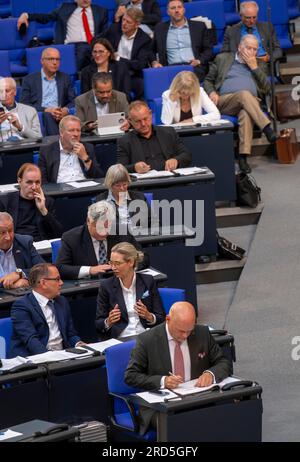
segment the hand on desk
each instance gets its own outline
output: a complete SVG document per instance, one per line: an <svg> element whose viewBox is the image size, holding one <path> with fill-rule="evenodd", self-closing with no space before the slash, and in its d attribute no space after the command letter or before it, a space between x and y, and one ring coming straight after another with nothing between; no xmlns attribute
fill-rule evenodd
<svg viewBox="0 0 300 462"><path fill-rule="evenodd" d="M176 388L180 385L179 384L183 383L183 380L181 376L175 375L172 374L172 375L167 376L166 375L164 384L165 388L171 389Z"/></svg>
<svg viewBox="0 0 300 462"><path fill-rule="evenodd" d="M212 374L208 372L204 372L198 379L195 386L198 387L206 387L212 385L214 380Z"/></svg>
<svg viewBox="0 0 300 462"><path fill-rule="evenodd" d="M165 170L170 171L172 171L176 169L178 165L178 161L176 159L172 158L170 159L168 159L165 163Z"/></svg>
<svg viewBox="0 0 300 462"><path fill-rule="evenodd" d="M28 280L23 278L20 279L19 274L15 272L12 272L0 278L0 283L2 283L4 288L7 289L17 288L24 287L28 287L29 285Z"/></svg>
<svg viewBox="0 0 300 462"><path fill-rule="evenodd" d="M138 173L146 173L151 169L150 165L146 164L147 163L140 161L142 162L137 162L134 166L135 172Z"/></svg>

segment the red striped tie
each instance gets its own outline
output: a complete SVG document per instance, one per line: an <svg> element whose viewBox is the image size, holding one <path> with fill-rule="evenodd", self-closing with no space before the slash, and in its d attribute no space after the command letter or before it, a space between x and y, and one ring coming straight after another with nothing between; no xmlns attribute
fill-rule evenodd
<svg viewBox="0 0 300 462"><path fill-rule="evenodd" d="M184 366L184 362L183 355L181 348L181 342L175 341L176 345L175 344L174 357L174 374L182 377L183 381L185 380Z"/></svg>
<svg viewBox="0 0 300 462"><path fill-rule="evenodd" d="M86 36L88 44L92 41L93 37L93 36L91 33L90 29L86 12L86 8L83 8L82 11L82 18L83 26Z"/></svg>

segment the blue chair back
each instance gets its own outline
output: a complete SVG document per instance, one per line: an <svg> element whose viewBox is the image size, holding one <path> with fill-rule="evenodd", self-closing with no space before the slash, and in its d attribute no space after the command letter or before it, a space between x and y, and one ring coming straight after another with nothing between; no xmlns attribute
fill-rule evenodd
<svg viewBox="0 0 300 462"><path fill-rule="evenodd" d="M34 151L33 154L33 159L32 159L34 164L38 166L39 154L39 152L38 151Z"/></svg>
<svg viewBox="0 0 300 462"><path fill-rule="evenodd" d="M9 0L0 0L0 18L6 18L12 16L11 3Z"/></svg>
<svg viewBox="0 0 300 462"><path fill-rule="evenodd" d="M289 20L288 7L287 0L269 0L271 9L271 21L275 29L278 40L282 49L287 49L292 47L292 43L290 38L289 29ZM267 2L263 0L256 0L259 6L259 10L258 17L259 21L268 21L267 12Z"/></svg>
<svg viewBox="0 0 300 462"><path fill-rule="evenodd" d="M124 374L129 362L131 351L135 345L137 341L133 340L126 342L113 346L105 350L106 366L107 370L108 388L109 392L113 393L128 394L136 392L140 390L129 386L124 382Z"/></svg>
<svg viewBox="0 0 300 462"><path fill-rule="evenodd" d="M61 239L58 239L51 242L52 254L52 263L55 264L57 258L58 252L61 246Z"/></svg>
<svg viewBox="0 0 300 462"><path fill-rule="evenodd" d="M0 321L0 358L7 358L9 354L10 348L10 344L12 332L12 323L11 318L1 318Z"/></svg>
<svg viewBox="0 0 300 462"><path fill-rule="evenodd" d="M288 15L290 20L293 19L294 19L300 16L300 6L298 0L289 0L287 1L288 9Z"/></svg>
<svg viewBox="0 0 300 462"><path fill-rule="evenodd" d="M108 17L109 23L115 22L114 21L114 15L117 8L117 4L116 0L93 0L93 4L98 5L108 10Z"/></svg>
<svg viewBox="0 0 300 462"><path fill-rule="evenodd" d="M183 301L187 300L186 299L186 294L184 289L170 288L159 288L158 291L162 300L163 307L165 311L166 314L168 314L172 305L176 302Z"/></svg>
<svg viewBox="0 0 300 462"><path fill-rule="evenodd" d="M9 53L7 50L4 50L0 51L0 76L3 77L10 77L11 75L10 65L9 58Z"/></svg>
<svg viewBox="0 0 300 462"><path fill-rule="evenodd" d="M153 198L153 193L149 192L148 193L144 192L144 195L146 199L148 206L151 207L151 205Z"/></svg>
<svg viewBox="0 0 300 462"><path fill-rule="evenodd" d="M224 5L224 9L225 19L226 25L230 25L236 23L240 21L240 16L238 11L237 10L237 4L236 0L223 0Z"/></svg>
<svg viewBox="0 0 300 462"><path fill-rule="evenodd" d="M74 79L77 72L76 62L75 55L75 48L73 44L67 45L51 45L51 47L58 49L60 52L61 58L60 71L64 72L70 75ZM40 71L41 67L41 57L43 50L48 47L45 46L41 47L27 48L26 51L26 58L27 62L28 72L29 73Z"/></svg>
<svg viewBox="0 0 300 462"><path fill-rule="evenodd" d="M17 28L17 18L8 18L1 20L1 31L0 50L7 50L9 54L10 67L10 71L12 75L25 75L27 72L27 66L23 64L23 60L25 56L25 49L31 39L35 34L35 26L30 23L25 35L21 36Z"/></svg>

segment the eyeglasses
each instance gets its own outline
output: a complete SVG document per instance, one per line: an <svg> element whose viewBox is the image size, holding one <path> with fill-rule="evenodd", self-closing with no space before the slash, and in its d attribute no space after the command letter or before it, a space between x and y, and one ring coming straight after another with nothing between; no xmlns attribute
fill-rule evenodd
<svg viewBox="0 0 300 462"><path fill-rule="evenodd" d="M99 55L103 54L108 53L108 50L93 50L92 53L94 55L100 54Z"/></svg>
<svg viewBox="0 0 300 462"><path fill-rule="evenodd" d="M249 20L253 19L252 20L258 19L257 18L257 16L244 16L244 19Z"/></svg>
<svg viewBox="0 0 300 462"><path fill-rule="evenodd" d="M61 279L61 278L62 277L58 276L54 278L49 278L45 277L41 279L47 280L59 282Z"/></svg>
<svg viewBox="0 0 300 462"><path fill-rule="evenodd" d="M118 261L114 261L111 260L107 262L112 266L114 266L118 267L123 264L127 262L125 261L121 261L123 262Z"/></svg>
<svg viewBox="0 0 300 462"><path fill-rule="evenodd" d="M49 57L47 59L47 57L42 59L52 62L60 61L60 58Z"/></svg>

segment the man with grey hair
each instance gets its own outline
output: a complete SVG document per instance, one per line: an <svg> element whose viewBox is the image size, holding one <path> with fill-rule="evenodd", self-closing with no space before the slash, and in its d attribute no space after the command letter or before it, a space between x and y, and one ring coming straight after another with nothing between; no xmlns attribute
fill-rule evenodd
<svg viewBox="0 0 300 462"><path fill-rule="evenodd" d="M260 106L260 99L270 92L270 84L266 74L263 70L263 62L256 58L259 46L256 37L252 34L248 34L243 36L239 45L237 53L222 53L217 56L211 65L209 72L204 81L204 89L222 114L237 116L239 124L238 130L239 138L239 165L241 170L246 173L250 173L251 169L247 162L247 158L251 152L253 129L255 123L264 133L270 143L276 142L276 136L272 129L269 118L265 115Z"/></svg>
<svg viewBox="0 0 300 462"><path fill-rule="evenodd" d="M18 288L23 287L28 287L28 282L27 278L30 268L37 263L41 263L44 261L33 246L33 237L26 235L14 234L14 224L12 216L6 212L0 212L0 285L6 289Z"/></svg>
<svg viewBox="0 0 300 462"><path fill-rule="evenodd" d="M267 73L269 73L270 49L272 45L273 51L273 56L274 60L281 58L282 52L276 36L276 33L272 25L258 20L259 5L254 1L248 1L240 3L240 11L241 21L233 26L228 26L225 31L221 52L237 52L241 38L247 34L252 34L257 38L259 47L257 54L257 59L264 63L263 69Z"/></svg>
<svg viewBox="0 0 300 462"><path fill-rule="evenodd" d="M43 121L46 136L58 134L58 125L61 119L69 113L69 110L74 104L75 93L70 78L66 73L59 71L60 63L60 53L58 49L50 47L43 50L41 58L41 63L42 67L40 71L25 76L22 81L22 91L20 101L33 107L38 111L43 112Z"/></svg>
<svg viewBox="0 0 300 462"><path fill-rule="evenodd" d="M0 141L4 141L8 139L21 139L26 138L37 139L42 137L42 135L38 115L36 110L30 106L21 103L17 103L15 99L16 95L16 83L14 79L10 77L0 79Z"/></svg>
<svg viewBox="0 0 300 462"><path fill-rule="evenodd" d="M86 178L98 178L103 177L103 173L98 165L93 146L86 143L81 143L80 139L81 133L81 123L78 117L69 115L64 117L59 124L60 139L41 147L39 158L39 166L41 170L43 183L59 183L82 180Z"/></svg>
<svg viewBox="0 0 300 462"><path fill-rule="evenodd" d="M89 277L103 277L108 270L112 275L110 265L107 263L110 257L111 248L116 244L120 242L128 242L134 245L138 250L142 249L136 241L134 237L129 234L123 235L118 234L115 225L115 208L109 201L100 201L91 205L88 209L87 220L86 224L74 228L64 233L62 237L62 243L58 255L56 263L61 275L65 279L79 279ZM145 268L149 265L149 260L146 255L140 269Z"/></svg>

